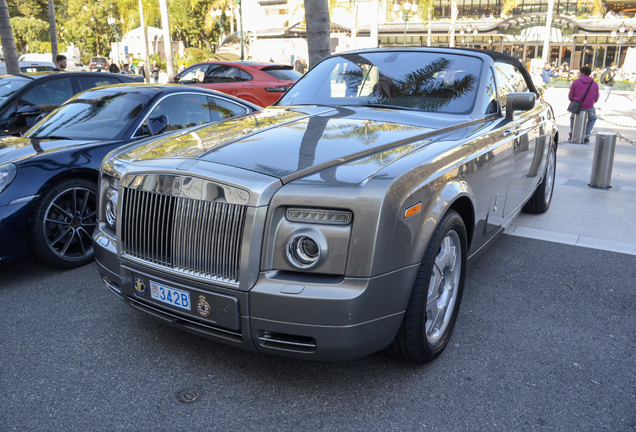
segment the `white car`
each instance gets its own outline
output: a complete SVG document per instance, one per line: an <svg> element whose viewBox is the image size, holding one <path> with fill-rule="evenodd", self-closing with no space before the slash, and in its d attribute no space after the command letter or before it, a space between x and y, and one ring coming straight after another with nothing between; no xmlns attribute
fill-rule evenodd
<svg viewBox="0 0 636 432"><path fill-rule="evenodd" d="M52 62L48 61L19 61L19 68L21 73L29 73L45 71L49 71L55 69L56 65ZM0 62L0 76L7 75L6 64L5 62Z"/></svg>

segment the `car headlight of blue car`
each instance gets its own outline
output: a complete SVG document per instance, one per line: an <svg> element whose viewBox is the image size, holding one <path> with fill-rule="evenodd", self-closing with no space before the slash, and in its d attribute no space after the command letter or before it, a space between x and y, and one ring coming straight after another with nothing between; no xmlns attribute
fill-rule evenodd
<svg viewBox="0 0 636 432"><path fill-rule="evenodd" d="M18 170L16 165L12 163L7 163L9 164L0 165L0 192L7 188L15 178Z"/></svg>

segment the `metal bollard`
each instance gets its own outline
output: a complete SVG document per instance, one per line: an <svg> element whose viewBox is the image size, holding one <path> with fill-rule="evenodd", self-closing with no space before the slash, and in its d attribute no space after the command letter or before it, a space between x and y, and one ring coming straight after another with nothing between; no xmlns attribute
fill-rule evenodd
<svg viewBox="0 0 636 432"><path fill-rule="evenodd" d="M613 133L609 133L605 134L597 134L592 166L591 178L589 186L597 188L611 188L611 178L617 135Z"/></svg>
<svg viewBox="0 0 636 432"><path fill-rule="evenodd" d="M574 116L574 121L572 131L572 138L570 142L580 144L584 143L588 112L586 111L582 111Z"/></svg>

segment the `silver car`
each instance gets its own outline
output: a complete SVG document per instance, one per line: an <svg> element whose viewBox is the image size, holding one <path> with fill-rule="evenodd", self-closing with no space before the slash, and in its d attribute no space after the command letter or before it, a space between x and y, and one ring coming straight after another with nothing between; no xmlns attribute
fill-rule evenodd
<svg viewBox="0 0 636 432"><path fill-rule="evenodd" d="M523 210L534 213L546 212L551 204L558 138L552 108L539 97L526 70L516 59L496 52L441 48L357 51L329 57L315 66L286 93L276 105L262 111L116 150L104 160L101 171L99 225L93 236L100 277L114 294L136 309L179 328L237 347L291 357L331 361L357 358L386 348L400 359L420 363L433 361L449 342L461 303L467 260L476 255Z"/></svg>

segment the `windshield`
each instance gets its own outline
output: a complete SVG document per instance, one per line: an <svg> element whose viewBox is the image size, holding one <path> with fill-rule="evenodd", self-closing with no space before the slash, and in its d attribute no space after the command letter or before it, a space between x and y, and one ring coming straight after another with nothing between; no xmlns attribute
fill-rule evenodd
<svg viewBox="0 0 636 432"><path fill-rule="evenodd" d="M382 52L344 54L326 59L311 70L281 98L277 105L370 105L414 109L424 111L457 114L466 114L472 110L483 63L480 59L469 56L429 52L386 51Z"/></svg>
<svg viewBox="0 0 636 432"><path fill-rule="evenodd" d="M135 92L124 92L112 89L85 92L72 99L30 130L26 136L30 138L63 138L85 140L97 139L102 140L119 139L138 117L149 102L149 97Z"/></svg>
<svg viewBox="0 0 636 432"><path fill-rule="evenodd" d="M7 100L21 88L32 80L20 77L13 77L11 78L4 78L0 80L0 106L4 105Z"/></svg>

